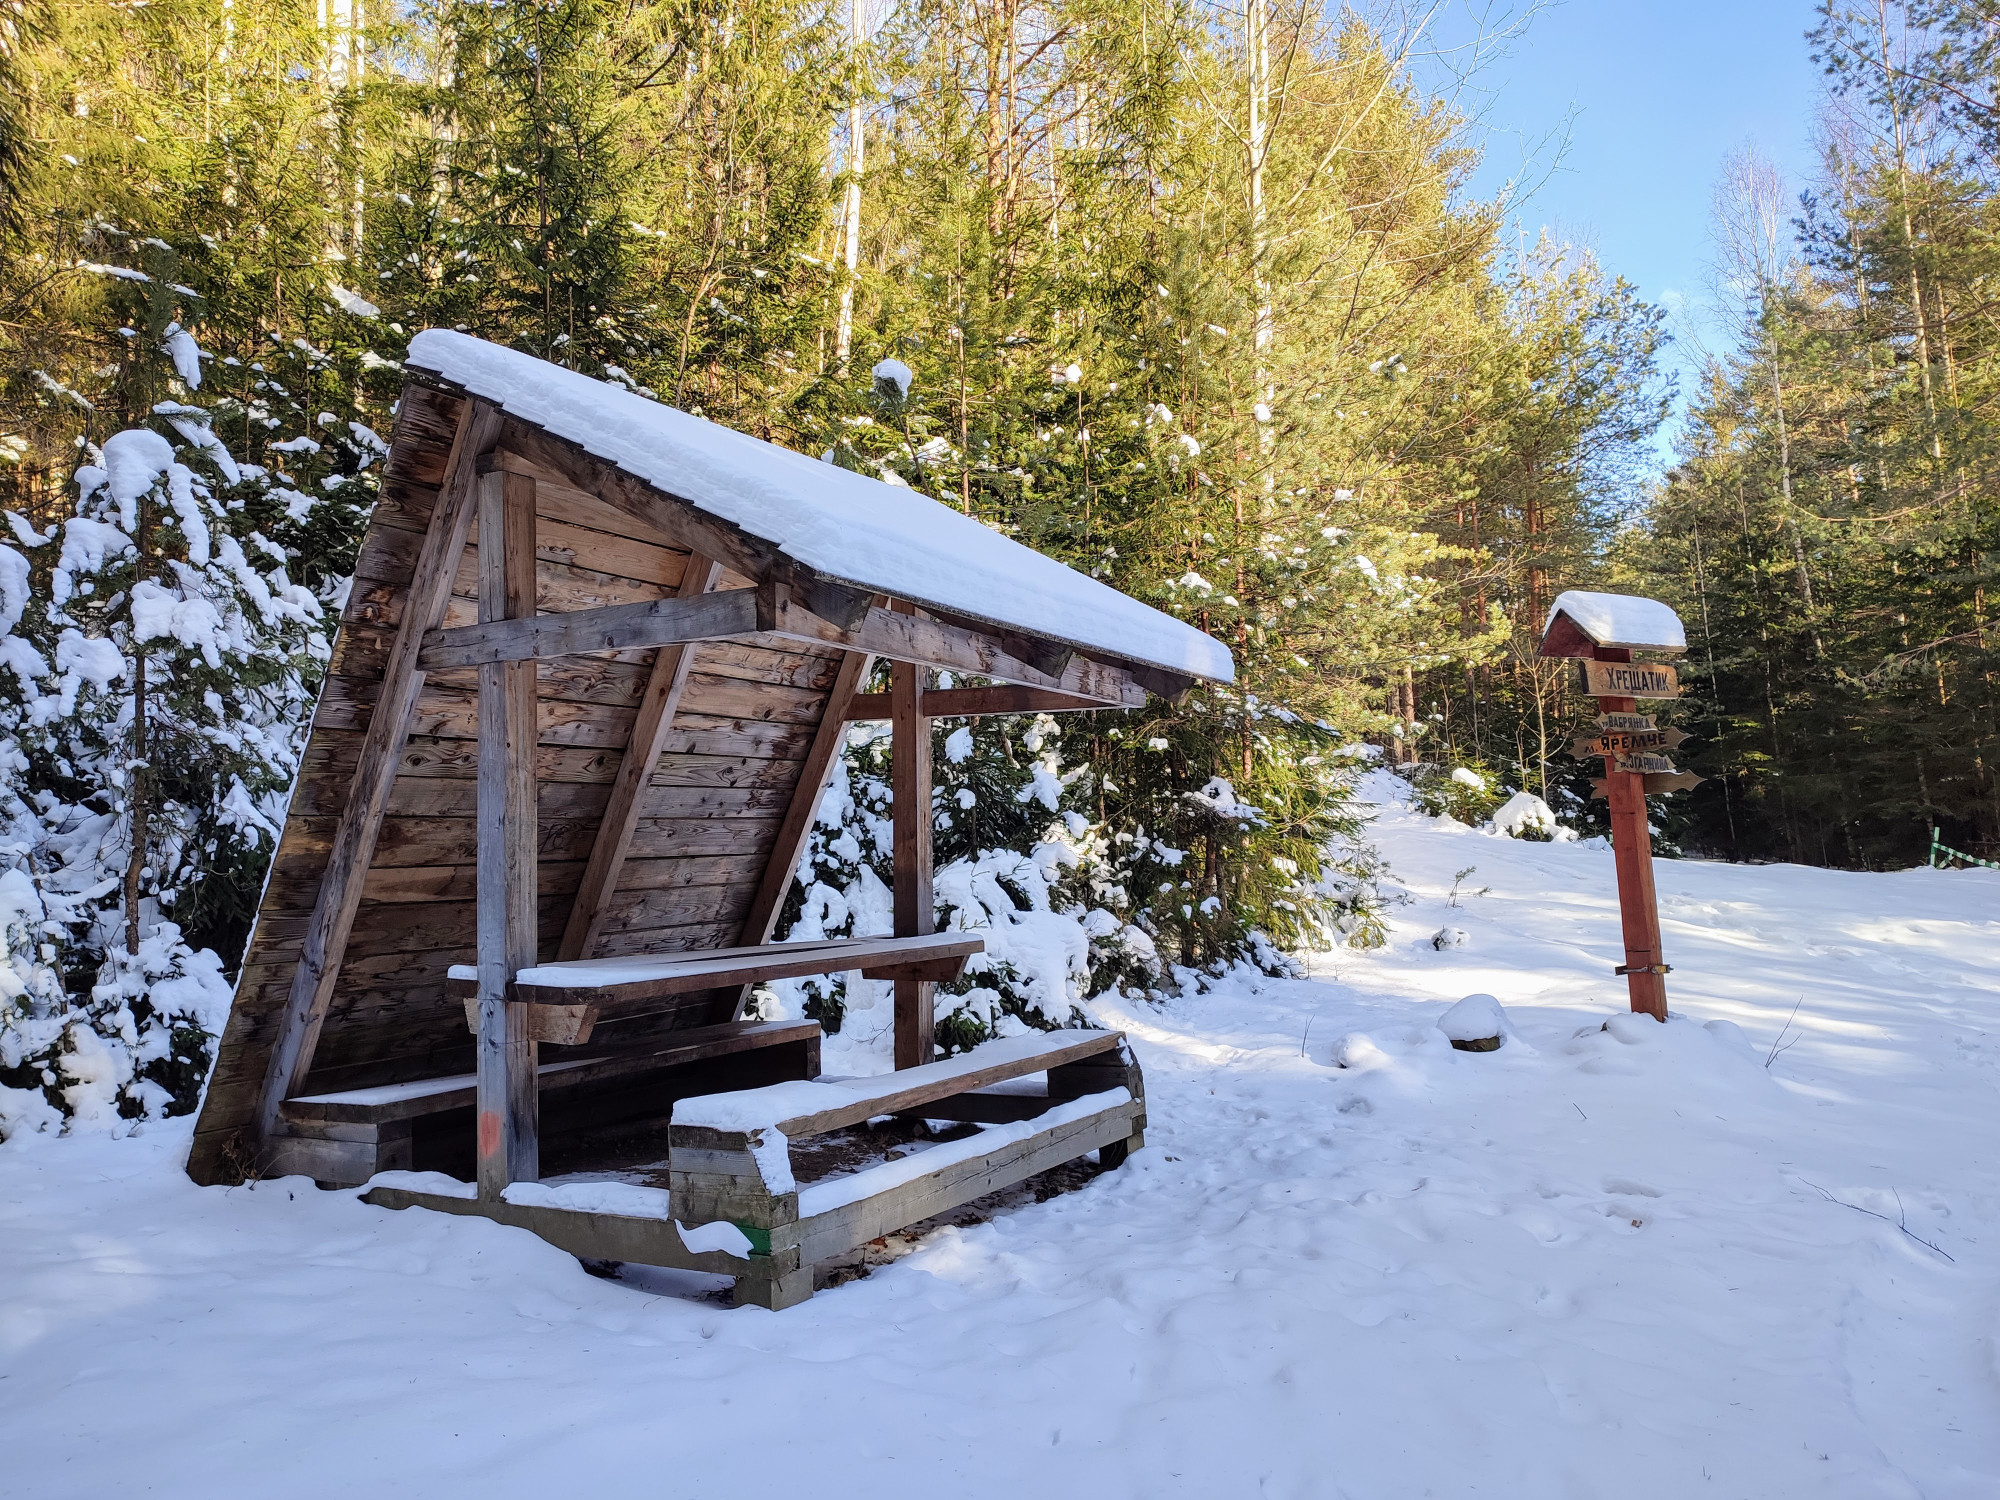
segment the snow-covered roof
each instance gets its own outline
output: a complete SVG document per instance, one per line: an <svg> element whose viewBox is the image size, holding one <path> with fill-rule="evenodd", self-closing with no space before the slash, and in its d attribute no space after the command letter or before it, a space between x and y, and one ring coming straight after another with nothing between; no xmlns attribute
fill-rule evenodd
<svg viewBox="0 0 2000 1500"><path fill-rule="evenodd" d="M1584 591L1565 591L1554 601L1544 625L1544 636L1560 615L1565 615L1599 646L1684 652L1686 644L1682 623L1675 611L1662 602L1644 597Z"/></svg>
<svg viewBox="0 0 2000 1500"><path fill-rule="evenodd" d="M1233 659L1222 642L906 487L892 486L709 422L610 384L469 336L430 329L412 339L408 361L555 435L571 440L602 460L729 523L825 576L915 603L1212 681L1233 681Z"/></svg>

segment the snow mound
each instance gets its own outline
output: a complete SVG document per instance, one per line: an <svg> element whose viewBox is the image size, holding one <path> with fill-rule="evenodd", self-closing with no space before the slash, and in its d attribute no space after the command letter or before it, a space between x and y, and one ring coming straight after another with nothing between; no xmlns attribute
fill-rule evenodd
<svg viewBox="0 0 2000 1500"><path fill-rule="evenodd" d="M1576 838L1575 832L1560 825L1552 808L1540 796L1522 790L1516 793L1496 811L1489 826L1493 832L1512 838L1536 838L1552 842L1569 842Z"/></svg>
<svg viewBox="0 0 2000 1500"><path fill-rule="evenodd" d="M1465 997L1453 1005L1438 1019L1436 1026L1455 1047L1466 1050L1470 1044L1491 1043L1496 1046L1512 1029L1498 999L1490 994L1476 993Z"/></svg>
<svg viewBox="0 0 2000 1500"><path fill-rule="evenodd" d="M893 387L899 400L907 400L913 377L910 366L900 360L886 357L872 368L872 377L878 389L886 385Z"/></svg>

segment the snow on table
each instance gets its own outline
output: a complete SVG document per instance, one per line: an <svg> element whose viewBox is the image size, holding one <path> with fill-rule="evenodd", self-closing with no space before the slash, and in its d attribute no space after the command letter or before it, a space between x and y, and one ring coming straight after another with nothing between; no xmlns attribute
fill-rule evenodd
<svg viewBox="0 0 2000 1500"><path fill-rule="evenodd" d="M1219 682L1233 681L1233 660L1224 644L909 488L890 485L767 443L559 366L454 331L422 331L411 341L407 364L435 373L520 418L579 444L599 458L756 536L824 575L907 600L1040 635L1052 635L1120 657Z"/></svg>

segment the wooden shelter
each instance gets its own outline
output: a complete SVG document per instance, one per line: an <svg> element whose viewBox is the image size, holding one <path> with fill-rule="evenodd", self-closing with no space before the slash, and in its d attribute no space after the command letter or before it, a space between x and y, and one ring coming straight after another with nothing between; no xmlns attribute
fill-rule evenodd
<svg viewBox="0 0 2000 1500"><path fill-rule="evenodd" d="M1097 1148L1119 1158L1143 1128L1143 1084L1117 1033L1053 1032L933 1062L931 992L982 948L977 934L932 932L928 724L934 716L1128 706L1232 675L1228 651L1213 640L924 497L762 443L586 377L461 335L432 331L416 337L380 490L188 1163L197 1182L293 1173L348 1186L398 1172L371 1196L518 1222L580 1254L728 1271L748 1299L778 1306L810 1293L813 1260ZM849 721L866 717L894 723L895 935L803 945L769 941ZM847 971L894 980L897 1073L881 1079L818 1080L818 1026L739 1019L750 985L777 977ZM990 1132L921 1153L927 1168L798 1189L784 1144L898 1111L995 1124ZM604 1203L540 1181L542 1142L587 1142L591 1131L672 1113L671 1193ZM866 691L876 661L891 663L888 691Z"/></svg>

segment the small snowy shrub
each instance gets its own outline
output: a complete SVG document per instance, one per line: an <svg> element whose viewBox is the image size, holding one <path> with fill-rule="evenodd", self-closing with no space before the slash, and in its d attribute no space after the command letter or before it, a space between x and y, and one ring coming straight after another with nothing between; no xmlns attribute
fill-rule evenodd
<svg viewBox="0 0 2000 1500"><path fill-rule="evenodd" d="M1489 819L1502 802L1495 775L1478 764L1449 767L1433 761L1397 768L1397 773L1410 785L1412 806L1431 817L1448 818L1471 827L1478 827Z"/></svg>
<svg viewBox="0 0 2000 1500"><path fill-rule="evenodd" d="M1271 974L1292 972L1279 940L1379 945L1383 936L1380 860L1362 843L1331 851L1327 842L1355 825L1345 822L1347 761L1329 755L1262 802L1246 799L1226 777L1185 775L1165 735L1149 735L1135 751L1123 727L1134 715L990 716L974 722L942 721L934 729L933 839L935 914L940 930L980 931L988 947L937 995L937 1042L951 1052L1021 1031L1081 1024L1085 1000L1108 991L1144 994L1176 987L1172 959L1198 971L1246 961ZM886 933L893 929L890 737L885 724L853 726L844 757L827 791L777 930L787 940ZM784 981L772 987L777 1004L838 1031L850 1013L888 1004L891 985L848 975ZM1114 770L1129 758L1141 768L1129 788ZM1278 918L1274 933L1246 919L1251 914Z"/></svg>
<svg viewBox="0 0 2000 1500"><path fill-rule="evenodd" d="M1491 831L1508 837L1535 842L1567 842L1576 839L1574 831L1560 825L1554 812L1544 800L1530 792L1522 791L1515 794L1495 812L1488 826Z"/></svg>
<svg viewBox="0 0 2000 1500"><path fill-rule="evenodd" d="M934 915L939 930L979 931L987 949L937 995L937 1041L949 1051L963 1050L993 1037L1083 1024L1080 1002L1112 983L1141 974L1151 984L1162 977L1148 939L1107 911L1087 905L1083 817L1066 804L1076 780L1056 755L1057 728L1046 718L984 718L977 726L941 723L935 727L933 794ZM890 736L885 724L860 724L851 729L845 755L825 795L778 929L783 940L882 934L893 930ZM890 983L837 975L779 982L771 987L781 1004L838 1032L850 1013L888 1004Z"/></svg>

